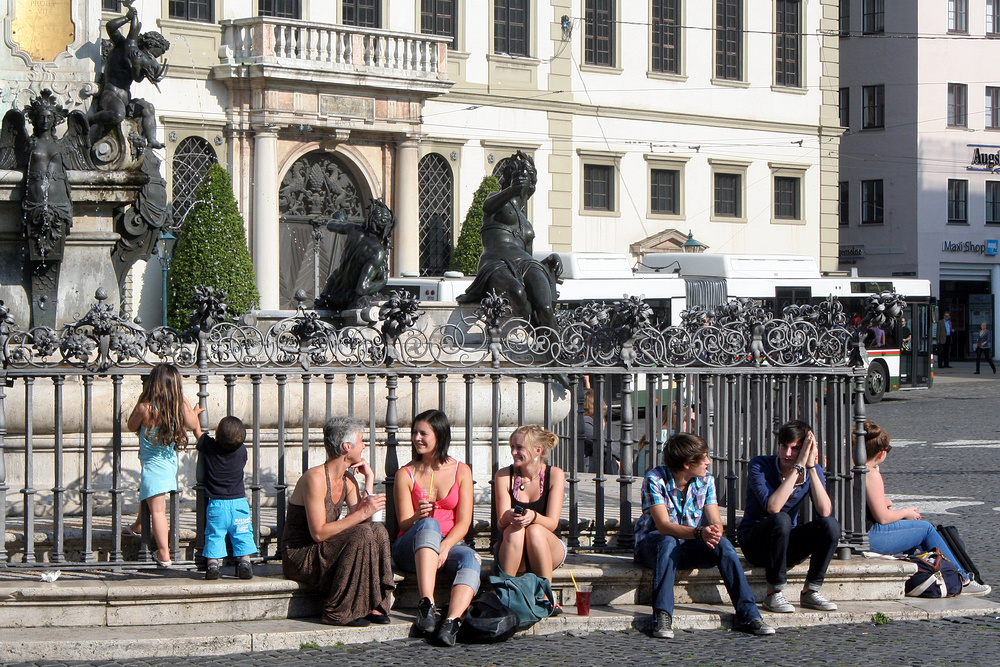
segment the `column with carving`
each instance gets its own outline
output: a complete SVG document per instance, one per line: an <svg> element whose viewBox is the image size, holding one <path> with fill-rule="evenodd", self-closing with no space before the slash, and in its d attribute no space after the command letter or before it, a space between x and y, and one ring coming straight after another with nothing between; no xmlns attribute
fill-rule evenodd
<svg viewBox="0 0 1000 667"><path fill-rule="evenodd" d="M272 129L258 130L254 138L253 177L253 207L252 246L254 267L262 310L277 310L279 306L279 218L278 197L277 134Z"/></svg>
<svg viewBox="0 0 1000 667"><path fill-rule="evenodd" d="M419 233L418 142L413 139L405 139L397 145L395 177L395 204L394 208L397 218L393 275L399 275L411 272L415 274L419 271Z"/></svg>

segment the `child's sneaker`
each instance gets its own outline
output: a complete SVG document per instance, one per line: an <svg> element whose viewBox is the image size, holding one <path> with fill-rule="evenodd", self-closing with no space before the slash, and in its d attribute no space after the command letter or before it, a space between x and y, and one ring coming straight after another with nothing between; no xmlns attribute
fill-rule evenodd
<svg viewBox="0 0 1000 667"><path fill-rule="evenodd" d="M253 575L251 563L247 560L243 561L241 560L237 566L237 576L241 579L248 580L253 578Z"/></svg>
<svg viewBox="0 0 1000 667"><path fill-rule="evenodd" d="M207 565L205 576L205 580L215 580L219 579L220 575L219 561L216 559L209 559Z"/></svg>

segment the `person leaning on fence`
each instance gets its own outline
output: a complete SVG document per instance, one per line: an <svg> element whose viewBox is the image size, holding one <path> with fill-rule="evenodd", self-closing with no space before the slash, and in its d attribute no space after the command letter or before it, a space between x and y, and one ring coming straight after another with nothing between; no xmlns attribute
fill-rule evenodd
<svg viewBox="0 0 1000 667"><path fill-rule="evenodd" d="M171 567L166 510L166 495L177 490L178 450L185 449L188 443L186 429L200 429L198 415L205 409L199 406L193 408L183 395L182 379L177 368L169 364L158 364L152 368L143 385L143 390L127 422L128 430L138 433L141 470L139 494L140 508L136 521L122 530L124 536L137 537L141 535L144 513L149 512L151 528L157 549L152 556L158 567Z"/></svg>
<svg viewBox="0 0 1000 667"><path fill-rule="evenodd" d="M364 422L350 417L333 417L324 426L324 443L327 459L323 464L308 469L299 479L289 499L282 541L282 568L285 577L321 591L326 597L321 621L326 624L356 627L390 623L389 613L395 586L391 564L389 537L384 524L371 520L375 513L385 508L385 494L374 494L374 474L364 455ZM355 470L365 476L365 488L361 489L354 475ZM345 504L349 513L341 517Z"/></svg>
<svg viewBox="0 0 1000 667"><path fill-rule="evenodd" d="M654 570L653 586L654 638L673 638L674 583L676 570L717 566L736 610L735 629L758 635L771 635L775 632L761 617L735 548L724 535L717 500L714 478L708 471L710 459L706 442L699 436L687 432L670 436L665 446L665 465L657 466L645 476L642 486L642 514L635 526L635 559L638 564Z"/></svg>
<svg viewBox="0 0 1000 667"><path fill-rule="evenodd" d="M494 483L500 540L495 547L497 562L503 571L513 576L529 571L551 581L553 570L566 561L567 545L554 534L558 528L563 505L565 474L563 470L547 464L548 452L558 444L557 435L537 425L532 424L518 427L509 438L513 464L497 472Z"/></svg>
<svg viewBox="0 0 1000 667"><path fill-rule="evenodd" d="M801 607L824 611L834 611L838 607L819 593L820 589L838 543L841 532L840 524L832 514L832 503L825 487L825 476L819 462L819 448L810 425L794 419L781 426L778 432L778 454L753 457L748 464L748 478L744 514L737 531L738 541L747 560L754 565L765 567L767 588L763 607L773 612L790 613L795 610L783 593L787 583L787 568L809 558L810 562L800 600ZM803 502L810 496L817 519L799 525L799 517Z"/></svg>
<svg viewBox="0 0 1000 667"><path fill-rule="evenodd" d="M215 431L215 437L201 431L200 424L195 430L201 475L208 501L207 505L203 555L207 559L206 580L217 580L220 575L220 562L227 554L226 540L227 534L232 544L233 555L238 560L236 572L239 579L251 579L253 575L250 556L258 551L254 538L249 505L245 496L244 469L248 459L245 444L246 429L242 420L234 416L227 416L220 421Z"/></svg>
<svg viewBox="0 0 1000 667"><path fill-rule="evenodd" d="M931 523L923 520L917 506L894 510L892 501L886 498L880 467L891 449L889 434L869 419L865 424L865 443L867 456L866 495L866 518L870 547L874 552L890 555L914 550L929 551L937 548L957 567L963 578L963 593L982 596L991 592L991 587L977 582L964 570L947 543ZM856 438L852 433L852 446Z"/></svg>
<svg viewBox="0 0 1000 667"><path fill-rule="evenodd" d="M471 526L473 511L473 480L470 467L447 455L452 431L447 416L439 410L428 410L415 416L411 428L412 460L396 473L394 491L395 507L400 530L392 550L393 562L399 569L416 574L419 599L412 633L433 639L438 645L453 646L464 615L480 585L481 562L475 551L462 543ZM447 616L436 623L434 593L439 569L453 578Z"/></svg>

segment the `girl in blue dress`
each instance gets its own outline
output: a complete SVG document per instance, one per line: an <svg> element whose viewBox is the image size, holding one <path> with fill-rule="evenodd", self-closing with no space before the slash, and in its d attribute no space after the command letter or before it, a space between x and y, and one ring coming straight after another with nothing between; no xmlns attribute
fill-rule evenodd
<svg viewBox="0 0 1000 667"><path fill-rule="evenodd" d="M143 390L127 422L128 430L138 433L140 446L141 480L139 492L140 512L135 522L124 530L125 535L140 535L143 512L149 511L153 535L157 547L153 557L159 566L167 567L171 566L166 513L166 494L177 490L177 451L185 448L188 443L186 429L195 429L198 425L198 415L205 409L201 407L192 408L184 397L181 376L173 365L161 364L154 367L145 381Z"/></svg>

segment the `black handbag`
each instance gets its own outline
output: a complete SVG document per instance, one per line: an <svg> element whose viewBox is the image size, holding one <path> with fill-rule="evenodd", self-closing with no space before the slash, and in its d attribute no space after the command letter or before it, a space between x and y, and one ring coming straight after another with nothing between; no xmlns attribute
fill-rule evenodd
<svg viewBox="0 0 1000 667"><path fill-rule="evenodd" d="M457 639L464 643L472 643L477 644L502 642L514 635L518 629L519 619L516 613L501 602L498 596L493 591L486 591L478 594L472 602L459 629Z"/></svg>

